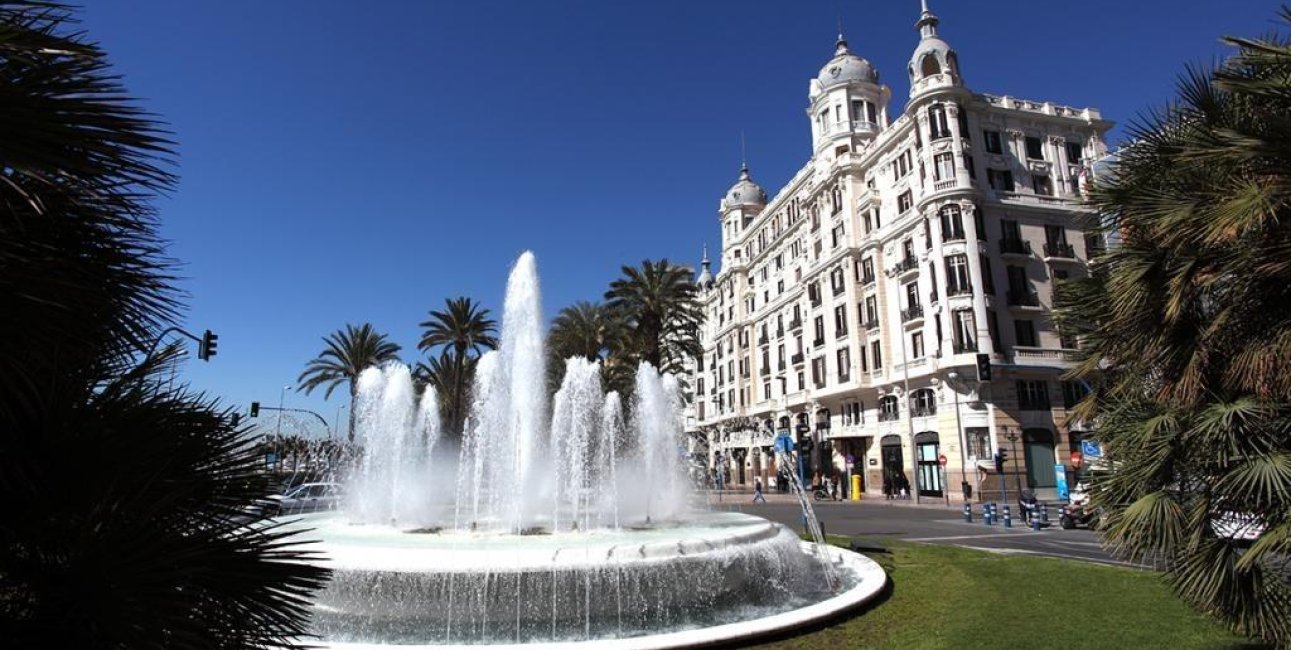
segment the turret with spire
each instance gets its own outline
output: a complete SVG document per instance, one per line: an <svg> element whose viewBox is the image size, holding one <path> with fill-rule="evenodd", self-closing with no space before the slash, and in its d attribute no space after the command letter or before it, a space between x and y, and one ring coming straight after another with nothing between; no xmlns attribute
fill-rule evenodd
<svg viewBox="0 0 1291 650"><path fill-rule="evenodd" d="M929 9L928 0L921 0L921 14L915 25L920 34L920 41L913 54L908 69L911 82L911 98L931 89L949 86L962 86L962 82L957 55L950 45L938 35L939 18Z"/></svg>
<svg viewBox="0 0 1291 650"><path fill-rule="evenodd" d="M711 271L711 263L707 251L706 243L702 249L701 270L695 281L698 286L702 289L707 289L713 284L713 277Z"/></svg>

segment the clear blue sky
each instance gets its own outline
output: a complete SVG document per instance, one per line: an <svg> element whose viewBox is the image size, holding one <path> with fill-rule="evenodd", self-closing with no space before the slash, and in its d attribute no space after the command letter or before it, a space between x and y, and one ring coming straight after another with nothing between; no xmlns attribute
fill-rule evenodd
<svg viewBox="0 0 1291 650"><path fill-rule="evenodd" d="M322 346L321 337L347 323L370 321L404 347L405 359L415 359L419 322L448 296L469 295L498 310L509 264L524 248L536 251L548 317L574 300L598 298L621 264L661 257L696 264L702 242L717 246L716 202L737 176L742 128L754 177L773 194L809 156L806 85L832 53L838 5L852 50L872 61L893 91L895 113L909 91L904 69L917 40L918 0L763 1L735 0L413 2L109 0L87 4L82 26L108 50L131 91L170 123L179 143L181 183L159 206L191 299L185 325L220 333L220 352L213 362L187 362L179 379L244 406L254 399L271 406ZM1104 0L1020 5L1012 0L931 0L945 38L957 49L968 85L978 91L1098 108L1119 124L1168 99L1185 62L1208 62L1227 51L1217 40L1223 34L1255 35L1271 31L1278 2L1253 0ZM286 405L316 409L331 421L343 399L288 393Z"/></svg>

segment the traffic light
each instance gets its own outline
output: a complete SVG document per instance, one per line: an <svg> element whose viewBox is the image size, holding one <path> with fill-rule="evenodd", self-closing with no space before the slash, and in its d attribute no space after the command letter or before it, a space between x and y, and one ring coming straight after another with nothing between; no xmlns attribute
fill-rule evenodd
<svg viewBox="0 0 1291 650"><path fill-rule="evenodd" d="M231 416L231 425L234 427L238 427L240 424L241 414L237 413L233 413Z"/></svg>
<svg viewBox="0 0 1291 650"><path fill-rule="evenodd" d="M976 354L976 363L978 380L982 382L990 381L992 378L992 369L990 361L990 356L987 354Z"/></svg>
<svg viewBox="0 0 1291 650"><path fill-rule="evenodd" d="M217 349L218 335L207 329L199 343L197 357L204 361L209 361L211 357L217 355Z"/></svg>
<svg viewBox="0 0 1291 650"><path fill-rule="evenodd" d="M1008 459L1008 453L1006 449L1002 447L999 447L994 457L994 460L997 473L1003 473L1005 464Z"/></svg>
<svg viewBox="0 0 1291 650"><path fill-rule="evenodd" d="M250 408L249 416L253 418L258 417L260 410L260 402L252 402Z"/></svg>

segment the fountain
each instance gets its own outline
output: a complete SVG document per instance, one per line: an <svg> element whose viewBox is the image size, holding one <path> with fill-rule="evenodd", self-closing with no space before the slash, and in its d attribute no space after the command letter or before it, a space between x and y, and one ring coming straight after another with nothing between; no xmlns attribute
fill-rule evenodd
<svg viewBox="0 0 1291 650"><path fill-rule="evenodd" d="M319 562L333 570L333 579L315 598L312 643L338 648L510 645L665 648L751 638L837 614L874 596L887 581L881 569L862 555L799 540L792 530L755 516L698 509L682 469L682 391L676 378L640 364L630 401L603 389L599 361L567 359L562 383L548 404L538 283L533 254L525 252L516 263L508 281L499 348L479 359L464 438L457 449L441 441L437 399L428 387L418 401L408 367L395 363L366 370L358 380L357 435L364 452L349 481L348 504L343 512L308 515L285 523L318 540Z"/></svg>

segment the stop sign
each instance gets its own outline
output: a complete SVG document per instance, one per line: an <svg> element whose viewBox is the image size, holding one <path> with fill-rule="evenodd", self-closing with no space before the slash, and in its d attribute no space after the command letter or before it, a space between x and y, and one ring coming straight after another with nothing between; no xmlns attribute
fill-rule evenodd
<svg viewBox="0 0 1291 650"><path fill-rule="evenodd" d="M938 461L939 465L943 467L947 465L947 460L946 456L943 454L938 456Z"/></svg>
<svg viewBox="0 0 1291 650"><path fill-rule="evenodd" d="M1081 466L1083 459L1083 454L1079 451L1072 451L1070 457L1070 461L1073 467L1079 468Z"/></svg>

